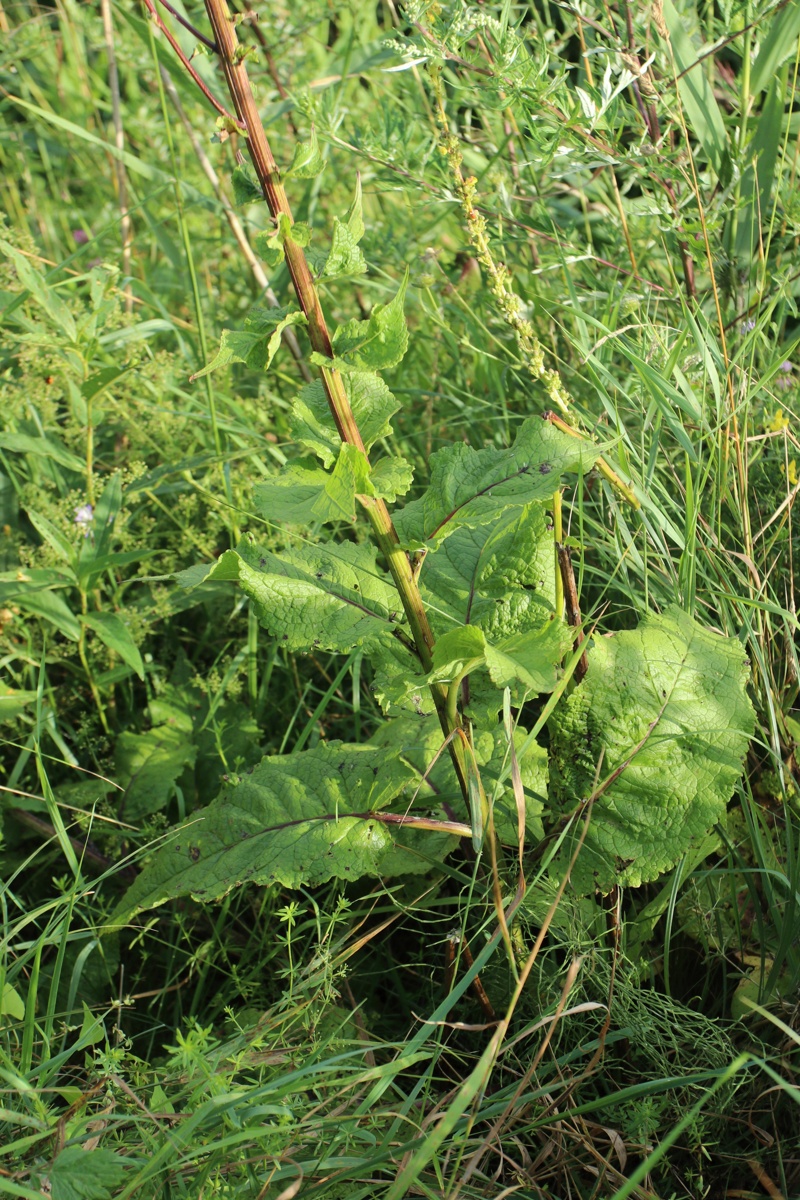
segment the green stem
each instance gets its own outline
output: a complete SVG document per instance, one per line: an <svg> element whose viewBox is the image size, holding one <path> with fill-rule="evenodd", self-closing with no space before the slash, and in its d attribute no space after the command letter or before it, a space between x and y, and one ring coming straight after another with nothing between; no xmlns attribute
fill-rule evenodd
<svg viewBox="0 0 800 1200"><path fill-rule="evenodd" d="M474 658L466 663L460 672L450 682L447 689L447 713L453 729L457 728L460 722L457 706L460 688L463 681L470 673L482 665L484 659Z"/></svg>
<svg viewBox="0 0 800 1200"><path fill-rule="evenodd" d="M236 30L225 0L205 0L206 9L237 116L246 129L250 157L272 217L277 220L282 213L292 223L292 212L254 100L244 60L239 56ZM388 508L383 500L371 499L365 508L376 541L387 563L404 610L423 670L431 671L434 638L408 556L401 547ZM316 352L332 360L334 355L318 292L302 248L288 236L284 245L286 263L300 306L308 321L307 330L312 347ZM342 441L364 452L364 444L350 404L340 372L333 365L321 368L320 374L331 413ZM448 704L446 687L437 683L430 688L443 731L448 735L459 725L458 714L454 725ZM451 752L463 794L467 796L467 770L460 739L451 739Z"/></svg>
<svg viewBox="0 0 800 1200"><path fill-rule="evenodd" d="M85 643L86 637L86 626L81 623L78 644L78 651L80 660L87 678L88 683L99 714L100 719L104 732L108 735L110 731L99 690L95 682L87 659ZM88 612L88 602L85 594L82 590L80 594L81 604L81 610L84 615Z"/></svg>

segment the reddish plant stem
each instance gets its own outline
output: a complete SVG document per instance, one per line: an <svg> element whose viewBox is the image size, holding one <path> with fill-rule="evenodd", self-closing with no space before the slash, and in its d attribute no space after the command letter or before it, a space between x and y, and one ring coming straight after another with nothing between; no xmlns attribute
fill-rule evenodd
<svg viewBox="0 0 800 1200"><path fill-rule="evenodd" d="M285 216L291 225L293 217L280 174L255 104L245 63L240 51L235 25L225 0L204 0L221 63L238 119L246 131L246 142L252 163L273 219ZM364 452L364 444L349 401L342 376L333 363L333 349L316 286L303 250L288 234L284 241L285 260L300 305L307 319L307 331L313 350L331 360L331 365L320 367L321 378L333 419L342 441ZM422 667L426 672L431 669L434 638L408 555L402 548L385 502L379 499L365 501L365 509L376 541L387 562L405 612ZM441 684L430 688L445 735L453 733L452 721L447 709L447 691ZM450 738L451 754L465 800L468 796L466 763L459 739Z"/></svg>

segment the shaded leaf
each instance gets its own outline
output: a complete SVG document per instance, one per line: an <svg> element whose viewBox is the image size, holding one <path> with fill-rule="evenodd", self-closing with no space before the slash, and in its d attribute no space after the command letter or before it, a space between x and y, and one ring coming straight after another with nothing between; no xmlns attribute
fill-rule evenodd
<svg viewBox="0 0 800 1200"><path fill-rule="evenodd" d="M125 1173L124 1161L111 1150L100 1148L85 1150L81 1145L70 1145L60 1151L50 1171L50 1193L52 1200L110 1200L114 1190L121 1183Z"/></svg>
<svg viewBox="0 0 800 1200"><path fill-rule="evenodd" d="M527 596L528 602L540 604L542 621L552 610L555 594L555 561L552 532L546 531L544 507L535 502L500 512L490 521L477 526L462 525L425 557L420 574L420 588L430 611L435 632L450 628L452 622L474 624L495 631L511 605L512 597ZM503 632L508 635L518 630L508 617Z"/></svg>
<svg viewBox="0 0 800 1200"><path fill-rule="evenodd" d="M129 730L123 731L118 737L115 750L115 762L120 781L126 784L120 804L120 815L124 820L133 821L164 809L172 795L174 786L186 767L193 765L197 751L186 732L168 725L160 725L143 734L136 734Z"/></svg>
<svg viewBox="0 0 800 1200"><path fill-rule="evenodd" d="M681 17L671 0L663 0L663 16L668 29L677 67L679 93L691 129L697 136L720 182L725 185L731 177L730 147L722 115L704 65L700 60L701 51L685 31Z"/></svg>
<svg viewBox="0 0 800 1200"><path fill-rule="evenodd" d="M263 202L264 198L261 188L249 167L245 163L240 163L235 167L231 177L235 205L240 206L257 201Z"/></svg>
<svg viewBox="0 0 800 1200"><path fill-rule="evenodd" d="M33 437L18 433L0 433L0 448L17 453L30 454L40 457L50 458L69 469L83 474L86 470L86 461L69 451L58 442L48 437Z"/></svg>
<svg viewBox="0 0 800 1200"><path fill-rule="evenodd" d="M128 628L117 614L110 612L99 612L80 615L80 622L93 630L106 646L121 657L136 673L144 681L144 664L139 650L134 641Z"/></svg>
<svg viewBox="0 0 800 1200"><path fill-rule="evenodd" d="M768 32L760 41L759 50L752 68L750 79L751 94L755 96L770 85L779 67L785 60L796 52L797 40L800 35L800 5L791 2L774 10ZM759 24L764 20L763 16Z"/></svg>

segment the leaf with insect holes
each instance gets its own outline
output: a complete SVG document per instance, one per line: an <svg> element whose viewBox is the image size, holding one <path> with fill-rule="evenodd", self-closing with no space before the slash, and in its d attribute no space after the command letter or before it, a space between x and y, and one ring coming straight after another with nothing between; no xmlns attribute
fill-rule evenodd
<svg viewBox="0 0 800 1200"><path fill-rule="evenodd" d="M175 575L183 587L193 587L210 580L236 580L252 600L258 620L291 651L318 649L346 652L358 646L370 646L392 635L398 628L398 593L377 565L375 549L351 543L313 545L309 543L284 550L280 557L266 549L261 550L248 535L235 550L225 551L215 563L190 568Z"/></svg>
<svg viewBox="0 0 800 1200"><path fill-rule="evenodd" d="M559 705L550 723L552 797L565 815L591 795L596 777L613 780L593 803L586 840L571 875L571 886L580 893L607 892L615 885L637 886L655 879L691 850L721 818L742 771L743 758L754 729L754 712L746 691L749 672L741 642L707 630L675 606L660 615L647 615L635 630L595 639L589 654L589 671L579 687ZM557 862L565 869L584 821L579 820L567 839Z"/></svg>
<svg viewBox="0 0 800 1200"><path fill-rule="evenodd" d="M135 914L187 894L203 900L219 899L241 883L250 882L264 886L275 883L287 887L314 886L333 878L348 880L382 874L383 859L394 847L396 831L369 817L403 795L409 799L416 771L399 756L387 754L380 744L347 745L334 741L315 749L265 758L246 775L231 779L209 806L194 813L157 851L110 918L109 930L126 924Z"/></svg>
<svg viewBox="0 0 800 1200"><path fill-rule="evenodd" d="M555 561L552 531L547 530L543 504L535 502L496 513L493 520L477 526L461 525L424 558L420 573L420 588L431 615L434 631L437 635L450 629L455 624L475 624L500 636L507 636L522 629L513 617L523 603L527 609L538 605L540 622L546 620L553 611L555 596Z"/></svg>
<svg viewBox="0 0 800 1200"><path fill-rule="evenodd" d="M376 305L367 321L350 320L337 328L333 339L334 365L344 372L354 371L378 371L394 367L402 360L408 345L408 333L404 313L404 303L409 274L407 269L395 298L388 303ZM315 352L311 357L317 366L331 367L331 360Z"/></svg>
<svg viewBox="0 0 800 1200"><path fill-rule="evenodd" d="M402 543L409 549L433 549L461 526L476 527L493 521L502 511L523 506L552 495L559 486L561 475L568 471L588 470L602 451L601 447L567 434L541 418L531 417L522 423L512 446L507 449L488 448L478 451L462 443L447 446L433 454L430 485L424 495L408 504L394 519Z"/></svg>
<svg viewBox="0 0 800 1200"><path fill-rule="evenodd" d="M341 444L322 383L316 381L303 388L294 404L291 422L291 435L295 441L318 456L327 468L336 460ZM392 434L390 418L401 406L379 375L369 372L350 372L344 378L345 387L367 454L374 443Z"/></svg>

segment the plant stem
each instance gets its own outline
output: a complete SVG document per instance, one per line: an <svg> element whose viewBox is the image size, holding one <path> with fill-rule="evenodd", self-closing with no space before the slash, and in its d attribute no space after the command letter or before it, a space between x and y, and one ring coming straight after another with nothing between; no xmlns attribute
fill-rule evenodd
<svg viewBox="0 0 800 1200"><path fill-rule="evenodd" d="M553 497L553 528L555 575L555 613L557 619L562 619L564 614L564 590L559 561L558 548L563 542L562 497L561 489L557 489Z"/></svg>
<svg viewBox="0 0 800 1200"><path fill-rule="evenodd" d="M238 55L238 38L226 0L204 0L237 118L244 124L250 157L272 217L277 220L282 213L292 223L292 212L254 100L244 60ZM434 638L408 556L401 547L385 501L371 498L364 506L378 546L385 558L399 595L423 669L430 672ZM307 331L313 350L333 360L332 345L316 286L302 248L288 235L284 244L285 260L300 305L308 321ZM319 369L332 416L342 441L364 452L364 444L350 404L340 372L332 366ZM443 730L447 734L452 732L452 721L448 710L446 688L435 684L431 690ZM453 760L462 790L467 797L467 773L462 750L455 739L451 742Z"/></svg>

